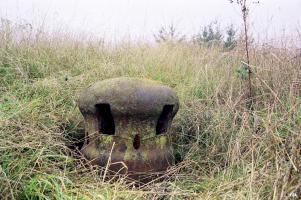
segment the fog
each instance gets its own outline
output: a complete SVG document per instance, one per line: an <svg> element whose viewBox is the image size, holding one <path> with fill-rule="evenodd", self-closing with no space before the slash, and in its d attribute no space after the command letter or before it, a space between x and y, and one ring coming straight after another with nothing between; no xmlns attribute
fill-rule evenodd
<svg viewBox="0 0 301 200"><path fill-rule="evenodd" d="M138 0L0 0L0 17L18 23L30 23L36 26L42 26L49 31L54 30L66 30L76 33L86 33L112 40L129 39L142 39L151 40L160 27L172 24L183 34L192 35L199 31L201 27L208 24L213 21L218 21L223 29L231 24L240 27L242 22L240 10L236 4L230 4L228 0ZM301 0L262 0L259 4L253 3L250 4L250 28L254 36L262 38L274 38L281 37L286 34L296 34L300 26L301 17L300 13L301 5Z"/></svg>

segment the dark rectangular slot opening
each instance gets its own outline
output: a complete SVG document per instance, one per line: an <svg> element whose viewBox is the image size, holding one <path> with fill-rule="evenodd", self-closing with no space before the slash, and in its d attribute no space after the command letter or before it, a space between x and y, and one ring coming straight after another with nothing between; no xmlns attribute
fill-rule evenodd
<svg viewBox="0 0 301 200"><path fill-rule="evenodd" d="M166 132L167 130L172 117L172 114L174 105L164 105L163 109L159 118L157 122L156 129L156 134L158 135Z"/></svg>
<svg viewBox="0 0 301 200"><path fill-rule="evenodd" d="M115 125L113 116L111 110L110 105L108 104L102 103L104 104L97 104L95 105L96 109L96 116L98 120L98 126L99 130L102 134L113 135L115 134Z"/></svg>

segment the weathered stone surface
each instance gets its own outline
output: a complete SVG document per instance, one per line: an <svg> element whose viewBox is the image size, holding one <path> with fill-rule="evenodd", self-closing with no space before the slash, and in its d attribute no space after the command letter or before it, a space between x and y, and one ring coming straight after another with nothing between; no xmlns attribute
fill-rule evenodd
<svg viewBox="0 0 301 200"><path fill-rule="evenodd" d="M111 156L110 170L121 173L127 173L133 178L144 182L149 180L142 180L143 176L155 172L164 172L174 161L170 139L169 127L173 118L177 112L179 107L178 97L172 89L157 82L145 79L129 78L122 77L100 81L83 90L78 101L79 108L85 119L86 140L82 150L83 154L94 164L105 166Z"/></svg>

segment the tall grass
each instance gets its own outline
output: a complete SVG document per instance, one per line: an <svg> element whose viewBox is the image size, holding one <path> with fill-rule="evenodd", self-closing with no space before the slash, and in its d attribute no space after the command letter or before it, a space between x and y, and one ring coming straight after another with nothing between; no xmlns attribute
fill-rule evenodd
<svg viewBox="0 0 301 200"><path fill-rule="evenodd" d="M2 24L0 32L0 192L2 199L298 199L301 195L301 181L300 177L301 161L301 115L300 92L301 59L291 48L266 46L250 46L250 53L254 78L253 82L254 96L254 123L250 118L245 107L244 86L244 77L241 70L244 53L242 44L229 52L225 52L217 47L209 48L195 45L188 42L149 44L125 43L117 45L109 45L89 40L82 41L68 35L55 36L18 27ZM173 123L174 145L177 164L168 171L166 181L159 183L152 183L140 188L136 188L122 177L114 181L103 181L101 169L87 165L84 159L72 145L76 142L74 138L79 138L83 130L82 123L83 119L75 103L78 92L95 81L118 76L140 77L157 80L172 87L177 92L181 102L180 110Z"/></svg>

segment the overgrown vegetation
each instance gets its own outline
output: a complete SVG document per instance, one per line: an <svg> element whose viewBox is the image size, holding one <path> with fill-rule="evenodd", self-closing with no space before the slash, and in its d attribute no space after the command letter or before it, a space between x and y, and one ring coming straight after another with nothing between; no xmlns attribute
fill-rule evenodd
<svg viewBox="0 0 301 200"><path fill-rule="evenodd" d="M116 46L75 38L65 34L49 35L6 23L1 25L0 36L0 183L0 199L299 199L301 182L300 178L301 160L301 115L300 92L301 59L299 54L284 46L280 48L269 46L250 46L250 57L252 61L254 97L253 114L254 120L250 120L249 112L245 106L243 71L239 71L244 55L244 47L239 41L236 48L226 52L219 46L209 48L205 45L195 44L185 41L179 43L161 42L154 45L126 43ZM146 185L142 188L135 188L122 177L116 181L105 181L101 170L87 165L77 150L68 148L75 142L71 137L82 132L82 117L75 103L76 96L81 89L96 81L119 76L141 77L157 80L172 87L177 92L181 102L180 110L173 124L175 154L178 164L169 170L165 182Z"/></svg>

